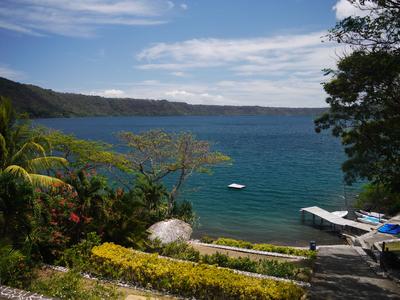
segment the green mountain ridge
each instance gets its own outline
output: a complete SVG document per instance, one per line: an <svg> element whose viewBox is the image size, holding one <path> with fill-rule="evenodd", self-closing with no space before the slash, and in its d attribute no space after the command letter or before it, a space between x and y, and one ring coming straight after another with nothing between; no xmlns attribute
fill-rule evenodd
<svg viewBox="0 0 400 300"><path fill-rule="evenodd" d="M161 116L194 115L317 115L323 113L328 108L296 108L274 107L248 106L195 105L182 102L175 102L164 100L156 100L125 98L106 98L99 96L57 92L50 89L46 89L33 85L20 83L0 77L0 95L8 97L11 99L17 111L21 113L26 113L32 118L73 117L98 116Z"/></svg>

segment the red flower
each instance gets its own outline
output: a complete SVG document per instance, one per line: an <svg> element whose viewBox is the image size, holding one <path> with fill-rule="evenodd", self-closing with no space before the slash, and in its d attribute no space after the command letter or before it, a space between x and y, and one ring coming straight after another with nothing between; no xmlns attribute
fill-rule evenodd
<svg viewBox="0 0 400 300"><path fill-rule="evenodd" d="M79 216L72 212L71 211L69 220L73 221L74 223L78 223L80 220Z"/></svg>

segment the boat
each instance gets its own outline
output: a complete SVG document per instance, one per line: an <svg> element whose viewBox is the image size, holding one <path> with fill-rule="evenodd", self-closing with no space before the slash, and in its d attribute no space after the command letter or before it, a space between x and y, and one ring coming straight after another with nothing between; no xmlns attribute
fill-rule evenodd
<svg viewBox="0 0 400 300"><path fill-rule="evenodd" d="M359 217L363 217L367 216L376 218L380 219L384 218L385 215L381 213L374 212L370 212L362 210L356 210L354 213Z"/></svg>
<svg viewBox="0 0 400 300"><path fill-rule="evenodd" d="M341 217L343 218L347 216L348 212L349 211L333 211L332 214L334 214L336 216Z"/></svg>
<svg viewBox="0 0 400 300"><path fill-rule="evenodd" d="M246 187L247 186L235 183L233 183L227 186L230 188L235 189L242 189Z"/></svg>
<svg viewBox="0 0 400 300"><path fill-rule="evenodd" d="M384 216L384 214L375 212L369 212L362 210L358 210L353 212L360 218L368 217L373 218L375 218L379 223L383 223L388 221L388 219L383 218Z"/></svg>
<svg viewBox="0 0 400 300"><path fill-rule="evenodd" d="M377 218L369 216L363 216L365 217L361 217L357 218L358 221L364 223L372 225L378 225L380 224L380 220Z"/></svg>

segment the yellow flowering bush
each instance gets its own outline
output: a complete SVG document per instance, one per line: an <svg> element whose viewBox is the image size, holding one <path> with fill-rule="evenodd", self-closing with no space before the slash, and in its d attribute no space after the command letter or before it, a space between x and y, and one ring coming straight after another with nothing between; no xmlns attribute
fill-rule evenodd
<svg viewBox="0 0 400 300"><path fill-rule="evenodd" d="M236 273L228 269L221 269L211 265L197 264L190 262L178 261L160 257L156 254L149 254L133 250L111 243L106 243L92 248L92 272L98 275L133 283L145 287L169 292L173 294L200 299L294 299L300 299L305 293L304 289L292 283L251 277Z"/></svg>

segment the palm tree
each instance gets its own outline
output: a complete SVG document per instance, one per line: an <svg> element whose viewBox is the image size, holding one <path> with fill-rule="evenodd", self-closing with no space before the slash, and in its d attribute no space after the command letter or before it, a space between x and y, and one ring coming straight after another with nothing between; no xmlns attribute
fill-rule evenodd
<svg viewBox="0 0 400 300"><path fill-rule="evenodd" d="M39 172L65 166L68 162L64 158L46 155L46 151L51 147L43 135L38 131L33 130L26 119L18 119L16 112L11 103L10 99L0 96L0 172L8 173L16 177L21 178L29 182L35 186L48 186L55 183L64 184L63 181L51 176L40 174Z"/></svg>

